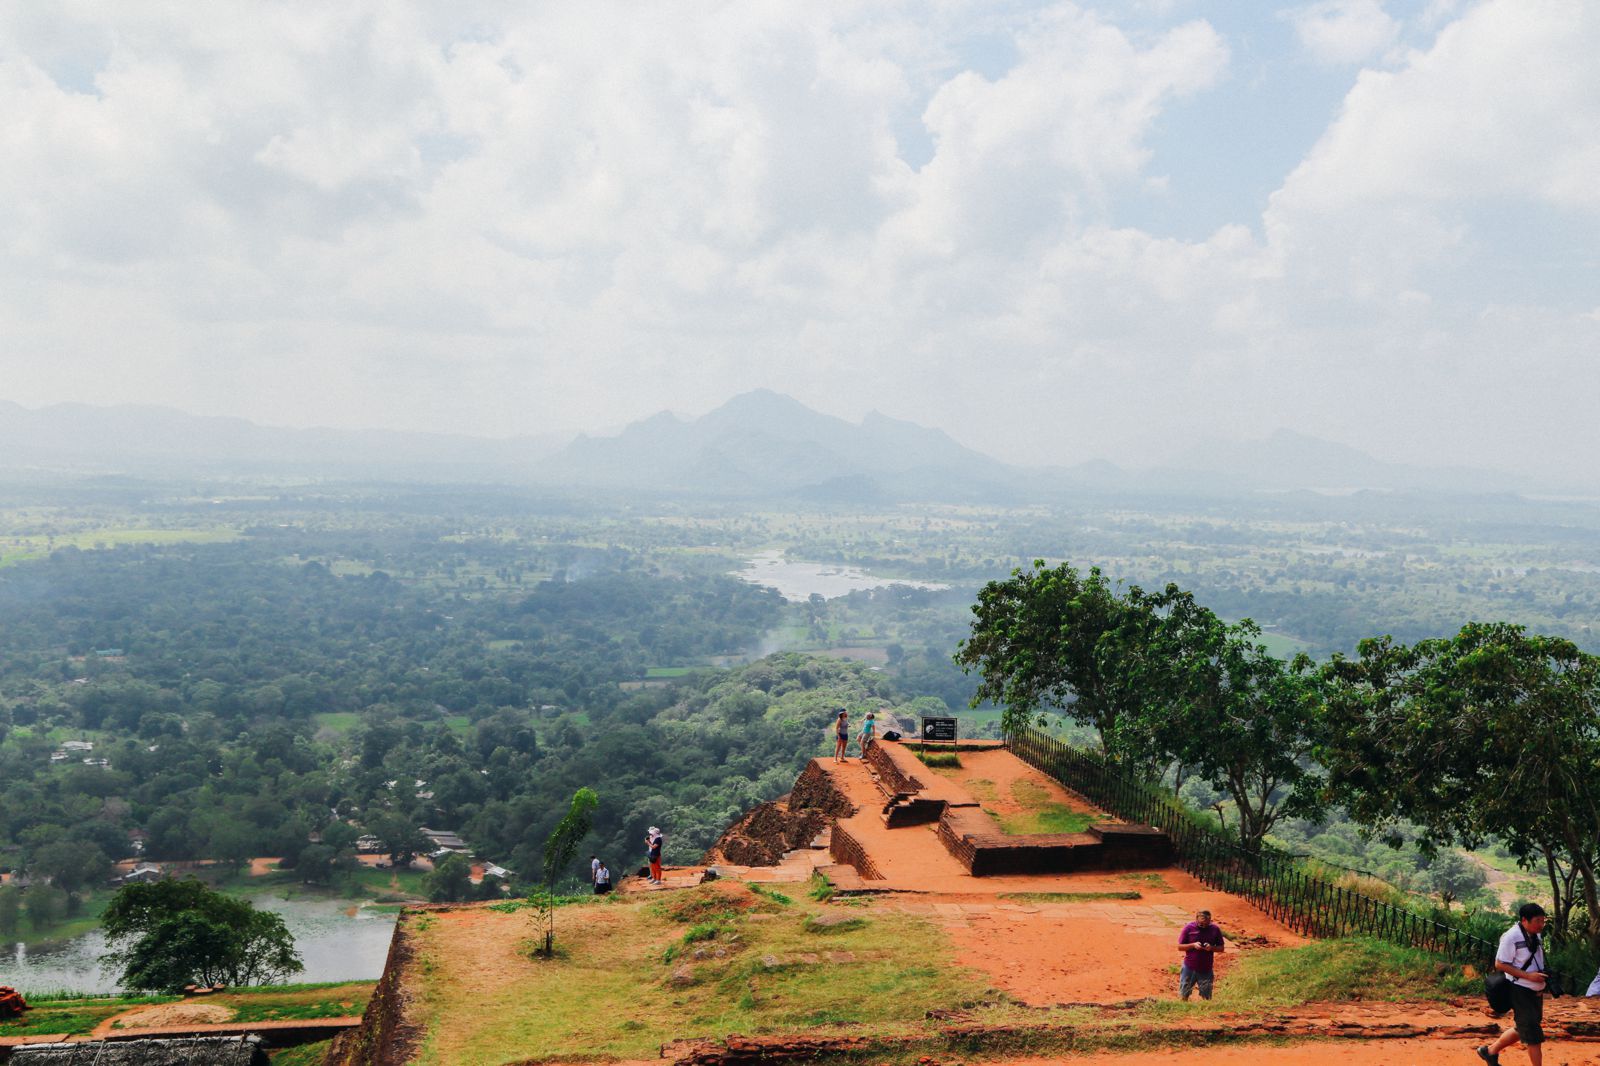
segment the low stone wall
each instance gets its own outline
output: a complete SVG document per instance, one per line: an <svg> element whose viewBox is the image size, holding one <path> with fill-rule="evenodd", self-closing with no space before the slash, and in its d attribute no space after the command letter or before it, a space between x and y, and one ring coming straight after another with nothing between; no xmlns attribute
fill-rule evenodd
<svg viewBox="0 0 1600 1066"><path fill-rule="evenodd" d="M836 862L853 867L864 880L883 880L882 876L870 859L861 845L841 824L835 824L831 830L830 843L830 854Z"/></svg>

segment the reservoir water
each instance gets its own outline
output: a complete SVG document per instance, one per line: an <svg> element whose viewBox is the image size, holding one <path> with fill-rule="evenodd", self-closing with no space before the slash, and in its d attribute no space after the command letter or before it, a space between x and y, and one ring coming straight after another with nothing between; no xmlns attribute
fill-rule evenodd
<svg viewBox="0 0 1600 1066"><path fill-rule="evenodd" d="M845 595L853 591L899 585L928 590L944 590L950 586L944 584L882 578L857 568L844 565L785 560L782 550L772 550L751 556L744 568L733 572L734 576L757 585L776 588L785 599L798 602L817 594L829 599Z"/></svg>
<svg viewBox="0 0 1600 1066"><path fill-rule="evenodd" d="M293 899L262 896L251 899L256 906L282 915L305 965L304 972L289 979L295 982L320 982L376 979L382 972L396 916L393 912L358 906L351 901ZM61 990L91 993L117 992L115 977L102 971L97 960L104 949L104 936L97 930L45 950L18 945L0 948L0 985L12 985L26 994Z"/></svg>

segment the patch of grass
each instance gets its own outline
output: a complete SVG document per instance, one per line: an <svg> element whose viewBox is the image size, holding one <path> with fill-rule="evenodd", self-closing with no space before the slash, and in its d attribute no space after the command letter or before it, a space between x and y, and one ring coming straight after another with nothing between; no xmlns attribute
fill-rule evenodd
<svg viewBox="0 0 1600 1066"><path fill-rule="evenodd" d="M1019 813L990 812L996 819L1003 833L1010 835L1062 834L1085 832L1089 826L1103 819L1095 813L1075 810L1065 803L1055 800L1049 790L1033 781L1021 779L1012 783L1011 796L1023 810Z"/></svg>
<svg viewBox="0 0 1600 1066"><path fill-rule="evenodd" d="M843 921L831 921L825 924L817 921L817 916L810 916L802 923L808 933L827 935L850 932L865 928L868 923L867 919L860 917L853 917Z"/></svg>
<svg viewBox="0 0 1600 1066"><path fill-rule="evenodd" d="M727 933L731 927L723 923L717 922L715 923L704 923L693 926L683 935L682 942L688 944L715 939L718 935Z"/></svg>
<svg viewBox="0 0 1600 1066"><path fill-rule="evenodd" d="M342 737L353 731L360 721L360 715L355 712L325 712L312 715L312 719L318 732L325 730L337 736Z"/></svg>
<svg viewBox="0 0 1600 1066"><path fill-rule="evenodd" d="M1393 1001L1436 1000L1481 991L1481 979L1464 977L1460 966L1419 951L1361 937L1316 942L1302 947L1247 954L1217 987L1216 1001L1234 1008L1284 1008L1311 1002L1342 1000Z"/></svg>
<svg viewBox="0 0 1600 1066"><path fill-rule="evenodd" d="M998 791L994 782L987 779L978 779L965 782L965 786L980 803L995 803L998 798Z"/></svg>
<svg viewBox="0 0 1600 1066"><path fill-rule="evenodd" d="M791 906L794 900L789 896L758 884L752 883L747 885L751 892L766 899L770 900L782 906Z"/></svg>
<svg viewBox="0 0 1600 1066"><path fill-rule="evenodd" d="M692 667L676 666L674 667L649 667L646 671L646 677L650 679L665 678L677 678L686 676L691 673Z"/></svg>
<svg viewBox="0 0 1600 1066"><path fill-rule="evenodd" d="M1039 903L1062 902L1084 902L1108 900L1137 900L1142 898L1142 893L1135 891L1100 891L1098 892L1027 892L1005 893L998 895L1000 899Z"/></svg>
<svg viewBox="0 0 1600 1066"><path fill-rule="evenodd" d="M808 899L819 902L827 902L834 894L834 887L819 873L813 873L807 892Z"/></svg>
<svg viewBox="0 0 1600 1066"><path fill-rule="evenodd" d="M1132 884L1144 886L1146 890L1154 890L1166 893L1170 893L1176 891L1159 872L1131 872L1118 875L1117 880Z"/></svg>
<svg viewBox="0 0 1600 1066"><path fill-rule="evenodd" d="M358 1015L363 1012L375 986L372 981L326 985L290 986L274 989L252 989L220 994L207 1000L235 1009L235 1021L248 1022L309 1019Z"/></svg>
<svg viewBox="0 0 1600 1066"><path fill-rule="evenodd" d="M928 767L937 769L950 768L960 768L962 764L958 754L954 752L929 751L918 749L915 753L918 759Z"/></svg>

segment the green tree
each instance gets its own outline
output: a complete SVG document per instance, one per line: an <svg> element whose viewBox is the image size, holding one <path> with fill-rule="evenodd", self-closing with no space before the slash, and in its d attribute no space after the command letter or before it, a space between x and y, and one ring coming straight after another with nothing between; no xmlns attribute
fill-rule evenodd
<svg viewBox="0 0 1600 1066"><path fill-rule="evenodd" d="M37 935L45 934L66 917L70 902L69 895L65 890L56 885L36 883L26 891L26 907L31 930Z"/></svg>
<svg viewBox="0 0 1600 1066"><path fill-rule="evenodd" d="M1521 625L1473 622L1452 638L1425 640L1408 647L1387 637L1362 641L1354 661L1337 655L1324 669L1330 684L1326 706L1318 721L1315 754L1323 769L1322 797L1344 805L1354 819L1371 830L1391 835L1402 818L1419 826L1424 853L1452 844L1470 849L1499 838L1525 868L1542 868L1550 881L1557 931L1569 931L1575 912L1582 915L1584 937L1600 944L1600 773L1600 661L1565 640L1528 634Z"/></svg>
<svg viewBox="0 0 1600 1066"><path fill-rule="evenodd" d="M954 660L967 672L978 669L982 679L970 705L989 701L1002 705L1007 729L1047 720L1052 711L1096 729L1107 752L1120 756L1118 726L1123 717L1137 710L1143 697L1131 677L1126 655L1137 643L1132 634L1150 625L1146 602L1120 594L1097 567L1082 576L1068 563L1048 569L1042 560L1035 560L1033 571L1014 570L1009 580L989 582L979 593L969 636L961 642Z"/></svg>
<svg viewBox="0 0 1600 1066"><path fill-rule="evenodd" d="M450 854L442 859L435 868L425 879L425 886L430 902L458 902L470 899L472 894L471 873L471 863L464 855Z"/></svg>
<svg viewBox="0 0 1600 1066"><path fill-rule="evenodd" d="M279 915L256 909L251 903L213 891L194 879L123 886L115 895L101 918L109 949L101 961L121 971L121 982L126 988L162 992L177 992L190 983L238 986L276 982L304 969L291 936Z"/></svg>
<svg viewBox="0 0 1600 1066"><path fill-rule="evenodd" d="M29 865L29 872L36 877L48 877L54 884L70 893L104 880L112 865L104 852L94 844L78 840L59 840L39 847Z"/></svg>
<svg viewBox="0 0 1600 1066"><path fill-rule="evenodd" d="M1294 790L1306 772L1311 741L1308 725L1318 699L1317 675L1311 660L1303 655L1287 666L1259 644L1260 630L1248 619L1230 626L1175 585L1151 597L1134 588L1128 595L1136 609L1129 616L1141 622L1108 638L1109 643L1129 642L1121 658L1131 683L1145 695L1143 701L1119 723L1124 750L1148 750L1159 760L1177 762L1179 778L1192 773L1232 798L1242 845L1255 852L1281 817L1291 811L1310 817L1320 813L1312 795Z"/></svg>
<svg viewBox="0 0 1600 1066"><path fill-rule="evenodd" d="M540 925L544 940L542 954L550 958L554 953L554 924L555 904L554 887L565 869L570 866L579 846L591 830L594 814L599 802L596 793L585 786L575 792L567 812L547 840L544 850L542 896L536 908L536 921Z"/></svg>
<svg viewBox="0 0 1600 1066"><path fill-rule="evenodd" d="M1421 883L1426 890L1439 897L1447 911L1453 902L1472 896L1487 885L1487 874L1482 866L1456 849L1443 849L1430 859L1421 874Z"/></svg>
<svg viewBox="0 0 1600 1066"><path fill-rule="evenodd" d="M381 814L369 820L367 828L382 844L392 864L402 868L408 866L418 854L424 853L431 848L432 843L413 822L399 815L391 814Z"/></svg>
<svg viewBox="0 0 1600 1066"><path fill-rule="evenodd" d="M325 885L331 882L336 871L338 853L336 849L326 844L316 843L308 845L301 850L294 868L303 883Z"/></svg>

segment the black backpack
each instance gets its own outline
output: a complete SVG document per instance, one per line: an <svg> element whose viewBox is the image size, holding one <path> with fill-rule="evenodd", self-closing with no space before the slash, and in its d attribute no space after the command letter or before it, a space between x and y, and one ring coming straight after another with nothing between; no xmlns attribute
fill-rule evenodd
<svg viewBox="0 0 1600 1066"><path fill-rule="evenodd" d="M1497 1014L1504 1014L1512 1009L1512 993L1513 983L1509 976L1496 970L1485 977L1484 982L1485 997L1491 1010ZM1540 943L1536 935L1532 942L1528 964L1532 964L1540 949Z"/></svg>

